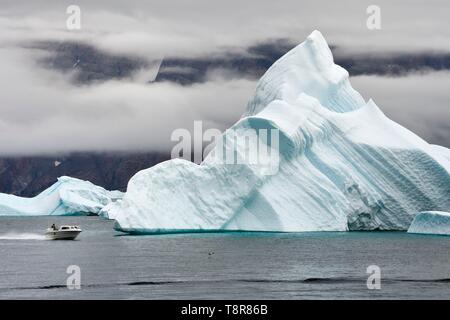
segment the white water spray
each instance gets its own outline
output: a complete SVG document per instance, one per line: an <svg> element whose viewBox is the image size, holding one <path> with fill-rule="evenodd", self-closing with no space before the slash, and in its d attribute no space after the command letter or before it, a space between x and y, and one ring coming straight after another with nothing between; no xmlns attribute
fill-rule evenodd
<svg viewBox="0 0 450 320"><path fill-rule="evenodd" d="M46 240L46 239L45 235L34 233L26 233L12 232L8 232L10 233L0 234L0 240Z"/></svg>

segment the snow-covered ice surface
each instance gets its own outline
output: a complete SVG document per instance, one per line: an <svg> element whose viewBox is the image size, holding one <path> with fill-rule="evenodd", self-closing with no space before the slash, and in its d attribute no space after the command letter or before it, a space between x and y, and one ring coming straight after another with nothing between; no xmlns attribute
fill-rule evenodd
<svg viewBox="0 0 450 320"><path fill-rule="evenodd" d="M450 150L429 144L410 131L387 118L372 100L366 101L350 85L347 71L334 63L330 49L320 32L314 31L305 41L278 60L259 81L255 93L241 119L223 134L226 142L234 136L241 136L259 129L279 129L279 159L269 161L269 171L267 165L225 164L210 154L201 165L178 159L167 161L137 173L129 182L127 191L122 200L107 205L100 214L116 220L116 229L132 233L140 233L227 230L292 231L407 230L416 212L429 210L450 211ZM232 149L238 156L248 151L248 146L239 142L234 146L226 145L225 150ZM266 142L268 147L273 148L269 139L258 139Z"/></svg>
<svg viewBox="0 0 450 320"><path fill-rule="evenodd" d="M74 178L64 176L59 178L57 182L34 198L24 198L12 195L0 194L0 216L28 216L51 215L72 215L87 214L91 213L96 214L106 205L123 196L122 192L114 191L108 191L87 181L85 181Z"/></svg>
<svg viewBox="0 0 450 320"><path fill-rule="evenodd" d="M408 233L433 234L446 235L450 235L450 212L430 211L425 211L417 214L414 219L408 230Z"/></svg>

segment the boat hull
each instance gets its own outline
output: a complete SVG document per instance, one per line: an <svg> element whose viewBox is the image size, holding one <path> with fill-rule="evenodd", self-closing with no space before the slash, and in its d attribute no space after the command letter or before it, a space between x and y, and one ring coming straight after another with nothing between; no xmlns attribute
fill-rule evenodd
<svg viewBox="0 0 450 320"><path fill-rule="evenodd" d="M73 240L78 236L81 231L77 231L71 230L69 231L54 231L46 232L45 236L46 236L47 239L54 240Z"/></svg>

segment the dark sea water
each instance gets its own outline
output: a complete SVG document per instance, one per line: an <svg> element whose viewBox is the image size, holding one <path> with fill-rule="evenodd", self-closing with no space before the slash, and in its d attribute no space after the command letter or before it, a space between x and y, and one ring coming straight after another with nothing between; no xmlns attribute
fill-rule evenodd
<svg viewBox="0 0 450 320"><path fill-rule="evenodd" d="M4 218L0 219L0 298L5 299L252 299L391 299L395 298L404 299L421 298L450 299L450 237L415 235L399 232L304 233L291 234L275 233L234 233L125 236L112 230L113 222L93 217L76 217ZM54 241L44 240L42 233L53 222L58 223L79 224L84 230L76 241ZM81 271L81 290L69 290L66 285L67 274L66 270L69 265L78 265ZM381 290L368 290L366 283L368 275L365 271L369 265L378 265L381 271Z"/></svg>

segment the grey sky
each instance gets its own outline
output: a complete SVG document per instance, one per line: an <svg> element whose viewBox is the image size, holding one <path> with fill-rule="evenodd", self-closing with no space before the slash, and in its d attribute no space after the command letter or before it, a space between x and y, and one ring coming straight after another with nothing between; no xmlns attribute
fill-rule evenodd
<svg viewBox="0 0 450 320"><path fill-rule="evenodd" d="M382 30L372 32L366 28L366 8L372 1L236 1L179 0L173 1L92 1L35 1L1 0L0 5L0 137L0 154L48 153L65 151L146 150L167 150L171 145L169 140L171 131L180 127L191 128L194 120L205 120L205 125L223 129L238 119L254 89L255 82L250 80L212 76L207 82L186 87L168 83L147 85L138 78L117 80L86 86L77 86L70 82L69 76L41 67L36 61L49 53L41 50L31 50L24 47L35 41L79 41L88 43L105 52L147 58L213 56L229 50L238 52L252 44L270 39L287 38L299 44L314 29L320 30L331 44L338 45L340 52L350 55L365 53L376 54L414 52L450 52L450 3L446 1L376 1L381 8ZM449 94L450 74L446 72L432 72L394 78L367 76L356 77L351 81L366 99L373 98L382 110L394 119L432 142L450 146L450 98ZM65 30L66 9L69 4L78 4L82 11L82 31Z"/></svg>

